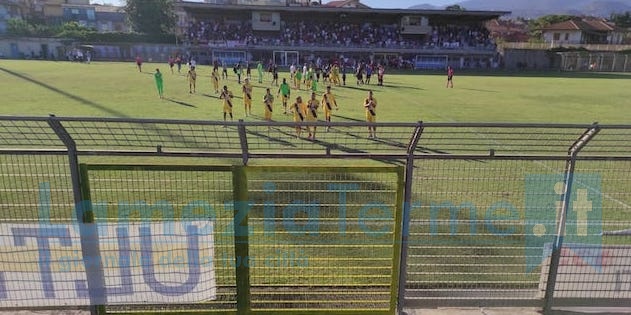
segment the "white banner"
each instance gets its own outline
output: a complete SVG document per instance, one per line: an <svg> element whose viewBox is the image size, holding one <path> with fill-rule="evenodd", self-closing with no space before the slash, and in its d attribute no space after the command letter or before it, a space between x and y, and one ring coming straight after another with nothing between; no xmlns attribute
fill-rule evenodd
<svg viewBox="0 0 631 315"><path fill-rule="evenodd" d="M213 222L197 221L158 223L98 223L98 240L99 252L95 245L86 244L82 251L79 224L0 224L0 307L76 306L105 303L110 304L143 304L194 303L216 299L216 283L214 261ZM100 284L105 284L105 291L89 291L87 287ZM103 278L86 270L102 270ZM90 225L84 225L84 241L86 240L86 231L90 231ZM84 253L90 253L90 257L84 257Z"/></svg>

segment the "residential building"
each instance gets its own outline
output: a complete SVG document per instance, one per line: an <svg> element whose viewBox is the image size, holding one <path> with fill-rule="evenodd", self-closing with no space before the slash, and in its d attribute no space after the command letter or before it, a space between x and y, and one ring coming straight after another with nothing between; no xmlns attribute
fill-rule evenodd
<svg viewBox="0 0 631 315"><path fill-rule="evenodd" d="M76 21L81 25L87 27L97 28L96 10L94 5L84 4L62 4L61 8L62 10L62 22Z"/></svg>
<svg viewBox="0 0 631 315"><path fill-rule="evenodd" d="M562 22L553 24L543 28L542 33L543 38L546 43L557 44L604 44L615 45L622 44L626 32L624 29L617 27L612 23L600 18L577 18Z"/></svg>
<svg viewBox="0 0 631 315"><path fill-rule="evenodd" d="M485 27L487 28L491 35L496 41L499 40L506 42L524 42L528 41L530 37L526 21L517 20L493 19L485 23Z"/></svg>
<svg viewBox="0 0 631 315"><path fill-rule="evenodd" d="M18 0L0 0L0 34L6 33L7 24L10 19L17 18L22 18L25 13L25 9L24 3Z"/></svg>
<svg viewBox="0 0 631 315"><path fill-rule="evenodd" d="M113 6L109 5L95 5L96 28L98 32L131 32L131 26L127 22L125 13L122 7Z"/></svg>

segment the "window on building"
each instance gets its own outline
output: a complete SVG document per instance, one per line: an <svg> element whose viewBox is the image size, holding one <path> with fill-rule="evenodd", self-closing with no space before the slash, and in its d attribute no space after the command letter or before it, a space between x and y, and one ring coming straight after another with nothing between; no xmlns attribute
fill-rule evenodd
<svg viewBox="0 0 631 315"><path fill-rule="evenodd" d="M569 36L570 34L569 33L565 33L565 41L568 41L569 40Z"/></svg>
<svg viewBox="0 0 631 315"><path fill-rule="evenodd" d="M88 10L86 11L88 20L95 20L95 11L93 10Z"/></svg>
<svg viewBox="0 0 631 315"><path fill-rule="evenodd" d="M560 40L560 33L554 33L553 36L553 40Z"/></svg>

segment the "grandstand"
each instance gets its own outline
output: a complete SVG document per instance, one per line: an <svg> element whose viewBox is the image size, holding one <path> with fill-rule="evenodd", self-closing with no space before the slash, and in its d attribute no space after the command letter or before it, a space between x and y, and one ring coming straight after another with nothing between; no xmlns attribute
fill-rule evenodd
<svg viewBox="0 0 631 315"><path fill-rule="evenodd" d="M460 11L348 8L242 5L232 5L186 2L180 2L177 8L185 13L180 21L180 31L193 56L199 62L209 64L216 50L242 51L251 60L269 60L285 51L298 54L300 63L312 61L319 57L328 60L342 60L351 66L358 60L381 63L393 68L409 68L426 69L435 68L435 60L431 58L417 58L417 56L448 56L447 62L459 68L486 68L496 64L496 46L483 23L509 13L500 11ZM423 60L429 60L430 65L422 64Z"/></svg>

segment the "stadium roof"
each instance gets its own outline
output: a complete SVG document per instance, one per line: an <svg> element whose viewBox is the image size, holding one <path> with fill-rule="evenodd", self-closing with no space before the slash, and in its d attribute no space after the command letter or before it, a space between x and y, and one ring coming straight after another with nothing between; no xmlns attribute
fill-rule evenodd
<svg viewBox="0 0 631 315"><path fill-rule="evenodd" d="M220 10L233 11L264 11L285 12L298 13L302 12L309 13L326 13L371 14L400 15L442 16L463 17L474 17L482 19L491 19L510 14L510 11L465 11L443 10L427 10L405 9L385 9L363 8L344 8L320 6L273 6L251 5L223 5L204 3L183 1L175 4L186 10L195 10L199 12Z"/></svg>

